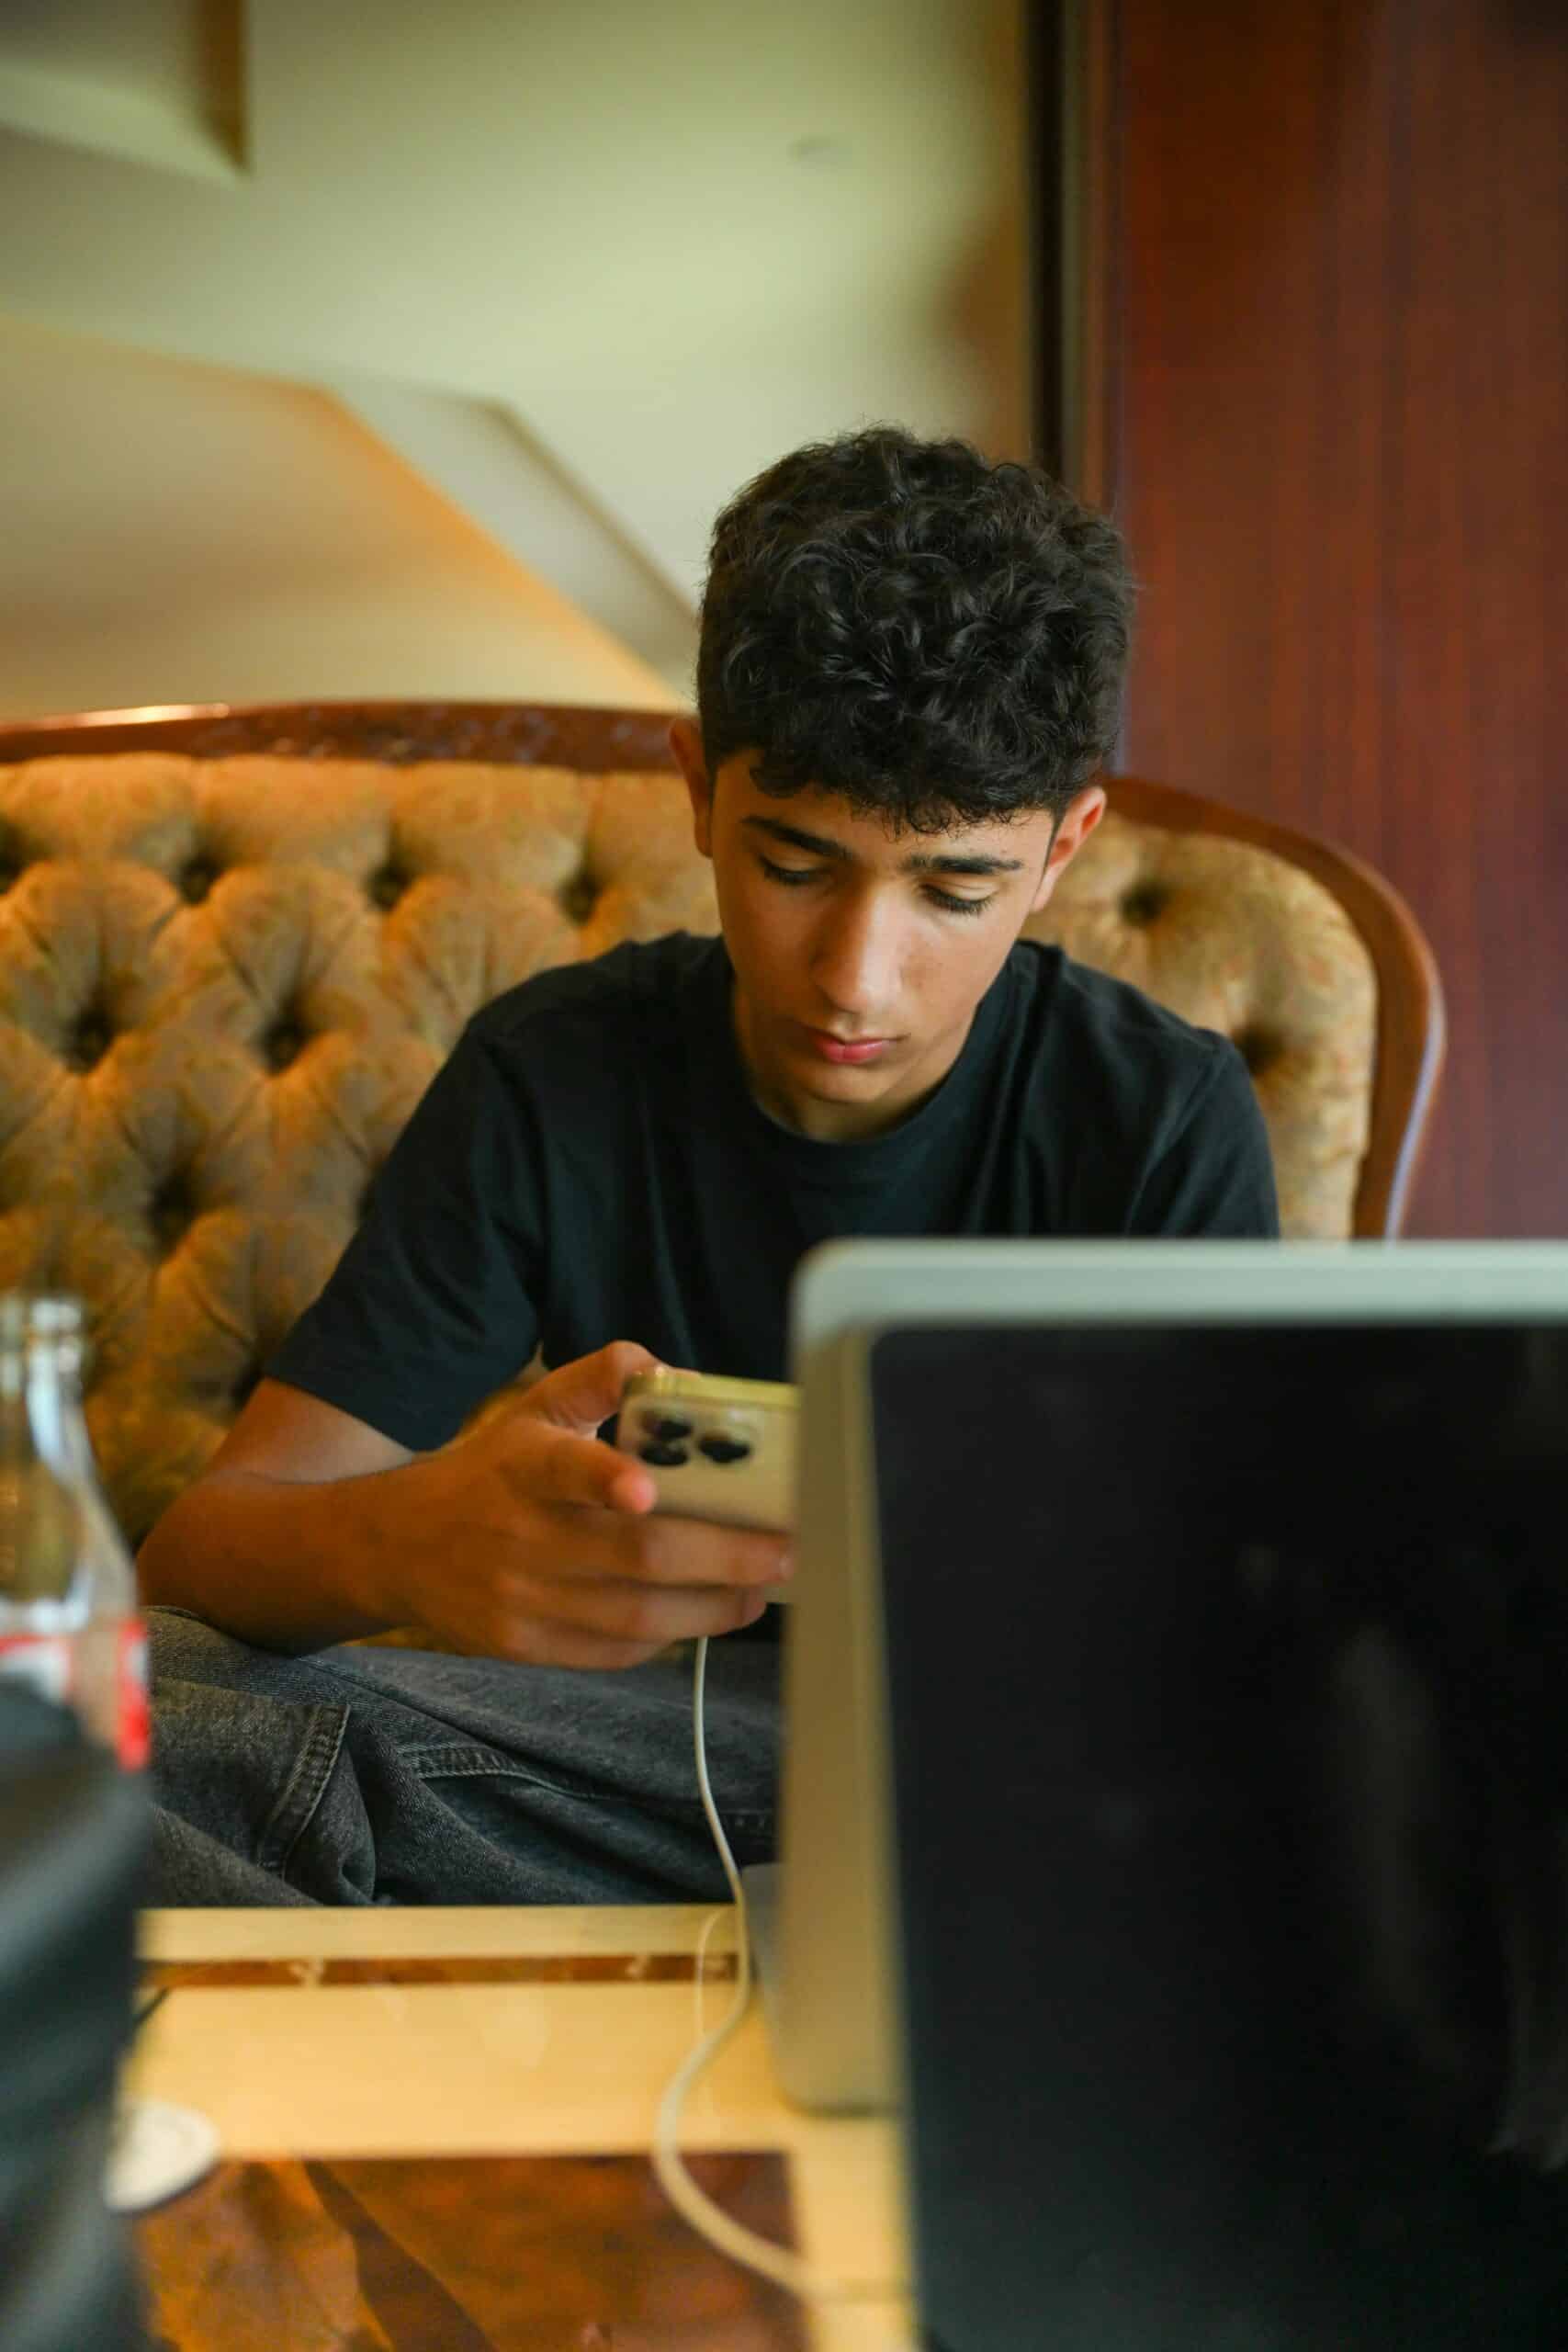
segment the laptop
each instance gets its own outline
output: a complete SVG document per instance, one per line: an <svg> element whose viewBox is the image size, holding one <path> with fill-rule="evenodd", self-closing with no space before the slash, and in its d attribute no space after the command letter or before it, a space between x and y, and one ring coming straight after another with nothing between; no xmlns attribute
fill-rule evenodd
<svg viewBox="0 0 1568 2352"><path fill-rule="evenodd" d="M799 1555L787 1639L781 1847L762 1982L781 2084L806 2107L900 2111L919 2307L932 2352L1132 2352L1568 2344L1568 2193L1550 2165L1568 2151L1568 2046L1553 1969L1568 1981L1568 1883L1552 1846L1568 1732L1568 1248L1550 1244L861 1243L816 1251L796 1279L792 1338L802 1401Z"/></svg>

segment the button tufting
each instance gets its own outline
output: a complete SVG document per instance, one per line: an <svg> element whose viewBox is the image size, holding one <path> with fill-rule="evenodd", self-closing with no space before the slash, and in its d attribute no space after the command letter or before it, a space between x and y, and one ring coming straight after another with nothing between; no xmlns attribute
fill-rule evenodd
<svg viewBox="0 0 1568 2352"><path fill-rule="evenodd" d="M1163 886L1151 880L1137 885L1123 896L1121 906L1122 914L1129 925L1137 928L1148 927L1157 920L1168 904L1170 892Z"/></svg>
<svg viewBox="0 0 1568 2352"><path fill-rule="evenodd" d="M0 854L0 895L9 891L20 877L23 868L22 863L9 856Z"/></svg>
<svg viewBox="0 0 1568 2352"><path fill-rule="evenodd" d="M231 1400L236 1415L243 1410L260 1381L262 1374L260 1365L252 1365L234 1383L231 1392Z"/></svg>
<svg viewBox="0 0 1568 2352"><path fill-rule="evenodd" d="M178 876L178 887L183 897L191 904L198 904L207 899L220 871L215 861L209 857L197 855L188 862Z"/></svg>
<svg viewBox="0 0 1568 2352"><path fill-rule="evenodd" d="M586 923L590 919L601 895L599 886L584 869L572 877L558 894L558 902L570 921L580 925Z"/></svg>
<svg viewBox="0 0 1568 2352"><path fill-rule="evenodd" d="M188 1172L182 1169L171 1173L158 1188L150 1203L150 1220L154 1236L164 1255L170 1256L187 1231L197 1214L197 1205L190 1188Z"/></svg>
<svg viewBox="0 0 1568 2352"><path fill-rule="evenodd" d="M296 1016L285 1014L262 1036L262 1051L269 1068L276 1073L285 1070L299 1055L308 1041L306 1032Z"/></svg>
<svg viewBox="0 0 1568 2352"><path fill-rule="evenodd" d="M104 1058L113 1040L113 1033L106 1017L100 1010L91 1010L82 1015L66 1041L63 1057L68 1067L79 1073L89 1073Z"/></svg>
<svg viewBox="0 0 1568 2352"><path fill-rule="evenodd" d="M1284 1050L1283 1041L1277 1034L1258 1026L1247 1026L1235 1033L1233 1040L1250 1074L1256 1077L1280 1057Z"/></svg>
<svg viewBox="0 0 1568 2352"><path fill-rule="evenodd" d="M384 912L395 906L410 887L413 877L395 862L388 862L370 876L367 884L367 894L371 902Z"/></svg>

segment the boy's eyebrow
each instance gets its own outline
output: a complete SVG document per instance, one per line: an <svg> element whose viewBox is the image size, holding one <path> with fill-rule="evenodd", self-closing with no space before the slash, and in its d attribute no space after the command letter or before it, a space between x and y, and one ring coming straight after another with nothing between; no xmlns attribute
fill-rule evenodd
<svg viewBox="0 0 1568 2352"><path fill-rule="evenodd" d="M1024 861L990 855L914 852L904 862L904 872L931 872L983 876L1023 869ZM840 843L776 820L752 814L742 819L742 825L813 854L841 863L851 862L852 853Z"/></svg>

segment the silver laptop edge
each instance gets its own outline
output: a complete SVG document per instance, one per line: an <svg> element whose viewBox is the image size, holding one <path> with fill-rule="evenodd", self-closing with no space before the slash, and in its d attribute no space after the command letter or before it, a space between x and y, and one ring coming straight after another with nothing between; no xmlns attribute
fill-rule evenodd
<svg viewBox="0 0 1568 2352"><path fill-rule="evenodd" d="M775 2062L785 2092L807 2107L885 2110L901 2104L898 1985L876 1504L865 1360L882 1329L939 1323L1081 1322L1568 1319L1568 1243L926 1241L827 1243L803 1260L792 1295L792 1370L802 1390L799 1559L786 1669L778 1900Z"/></svg>

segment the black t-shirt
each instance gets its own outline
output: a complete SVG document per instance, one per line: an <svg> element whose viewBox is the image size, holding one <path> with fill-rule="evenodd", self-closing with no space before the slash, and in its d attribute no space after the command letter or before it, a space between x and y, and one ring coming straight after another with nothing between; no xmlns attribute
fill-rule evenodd
<svg viewBox="0 0 1568 2352"><path fill-rule="evenodd" d="M364 1219L331 1279L267 1366L269 1374L330 1402L417 1452L446 1442L475 1406L541 1351L556 1366L619 1339L640 1342L662 1361L716 1374L785 1379L787 1289L802 1253L829 1237L1276 1236L1279 1218L1267 1136L1248 1074L1235 1046L1052 947L1020 942L979 1006L954 1068L916 1114L867 1142L818 1142L776 1123L750 1095L731 1024L731 970L722 940L677 934L539 974L481 1010L426 1091L377 1179Z"/></svg>

